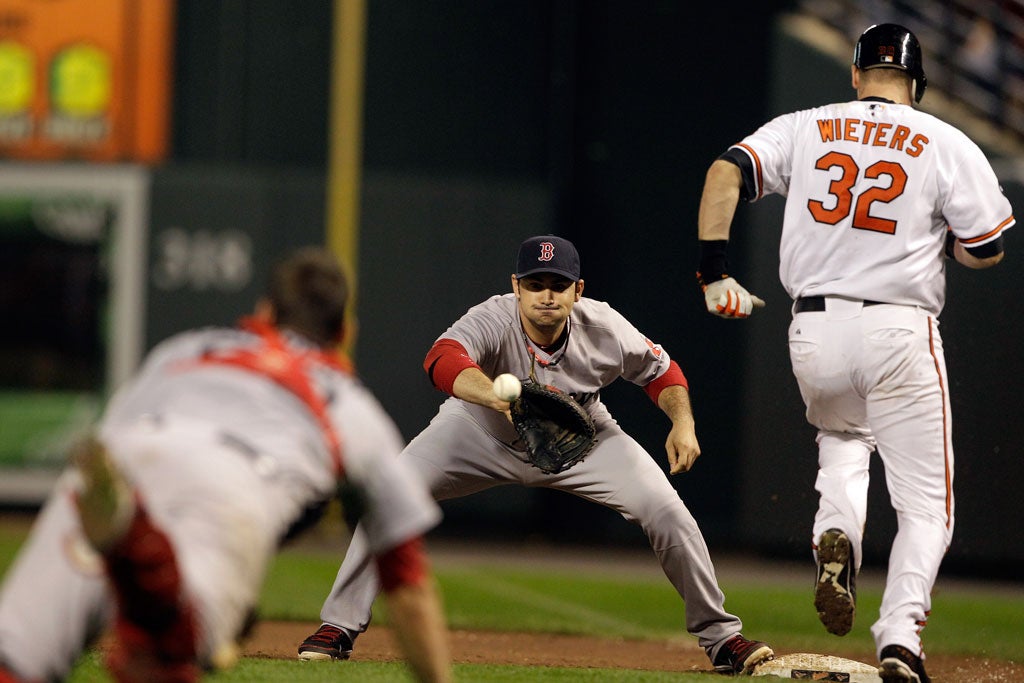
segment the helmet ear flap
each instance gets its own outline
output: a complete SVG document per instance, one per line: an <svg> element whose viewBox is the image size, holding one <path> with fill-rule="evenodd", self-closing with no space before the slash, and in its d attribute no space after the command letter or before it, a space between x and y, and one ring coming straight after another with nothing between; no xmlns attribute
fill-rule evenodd
<svg viewBox="0 0 1024 683"><path fill-rule="evenodd" d="M914 79L915 88L914 89L915 103L920 103L927 86L927 79L923 71L917 76Z"/></svg>
<svg viewBox="0 0 1024 683"><path fill-rule="evenodd" d="M927 79L924 72L921 46L915 35L908 29L900 25L888 23L873 25L862 33L855 46L853 65L862 70L881 67L902 69L910 75L914 82L914 101L919 103L927 87Z"/></svg>

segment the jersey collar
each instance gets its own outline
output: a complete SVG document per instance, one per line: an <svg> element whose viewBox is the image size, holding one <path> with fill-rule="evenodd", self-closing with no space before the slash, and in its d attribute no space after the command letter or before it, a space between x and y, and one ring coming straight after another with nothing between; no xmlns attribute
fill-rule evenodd
<svg viewBox="0 0 1024 683"><path fill-rule="evenodd" d="M557 365L563 356L568 345L568 340L571 329L571 315L566 321L566 328L555 346L549 350L545 350L531 340L527 334L520 319L520 328L524 343L528 352L531 356L531 368L537 363L544 367ZM547 356L546 360L540 356L542 355Z"/></svg>

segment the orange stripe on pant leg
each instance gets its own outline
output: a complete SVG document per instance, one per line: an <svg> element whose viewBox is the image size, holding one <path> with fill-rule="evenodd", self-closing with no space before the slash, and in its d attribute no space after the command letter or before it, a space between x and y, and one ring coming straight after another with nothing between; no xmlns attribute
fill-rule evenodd
<svg viewBox="0 0 1024 683"><path fill-rule="evenodd" d="M929 346L935 367L942 398L942 416L946 497L946 527L950 529L951 521L952 493L949 456L948 427L948 415L946 409L946 392L942 375L940 362L935 353L933 333L933 321L930 316L928 320L929 332Z"/></svg>

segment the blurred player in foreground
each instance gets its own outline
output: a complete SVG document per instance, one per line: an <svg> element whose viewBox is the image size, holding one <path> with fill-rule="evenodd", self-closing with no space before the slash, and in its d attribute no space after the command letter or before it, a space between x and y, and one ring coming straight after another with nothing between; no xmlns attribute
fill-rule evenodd
<svg viewBox="0 0 1024 683"><path fill-rule="evenodd" d="M727 318L744 318L763 303L727 274L726 247L738 199L753 201L773 192L787 197L780 248L780 280L794 301L788 338L792 367L804 399L808 421L818 429L819 465L816 488L821 496L811 538L818 567L815 597L819 617L829 632L842 636L851 630L855 608L855 579L860 563L866 514L870 455L876 449L884 466L890 496L898 521L879 618L872 627L883 681L927 683L921 634L931 609L930 594L954 529L953 468L949 388L938 321L944 303L946 258L975 269L996 265L1003 258L1003 232L1015 223L1010 207L983 152L959 130L913 107L926 88L920 43L908 29L891 23L868 27L856 45L851 73L858 99L779 116L728 150L709 168L699 211L700 279L709 312Z"/></svg>
<svg viewBox="0 0 1024 683"><path fill-rule="evenodd" d="M396 457L403 444L397 428L337 351L349 288L335 259L326 251L308 247L283 260L274 271L267 295L237 328L207 328L177 335L152 350L138 374L113 396L94 437L77 447L73 465L61 478L5 580L0 597L0 681L45 681L65 679L81 653L112 625L114 642L106 661L116 680L151 683L196 681L203 671L232 665L259 594L268 562L293 525L342 491L347 515L356 514L380 573L399 640L419 681L450 681L448 645L440 603L422 547L422 535L439 521L440 511L419 479Z"/></svg>
<svg viewBox="0 0 1024 683"><path fill-rule="evenodd" d="M427 481L436 500L456 498L501 485L541 486L571 493L614 510L643 528L667 576L685 603L686 629L697 638L717 671L750 674L756 665L774 656L769 645L742 637L740 619L724 610L724 599L700 529L664 472L640 444L623 431L600 399L599 391L620 377L640 386L672 422L665 446L671 474L688 471L700 454L686 380L678 364L607 304L583 297L579 255L573 243L555 236L536 236L522 242L511 281L512 292L494 296L470 309L435 342L423 365L433 386L450 395L429 425L410 442L400 457ZM573 396L593 418L597 428L597 444L585 459L557 474L548 474L527 463L526 450L510 420L510 404L496 395L492 379L503 373L558 389ZM323 625L298 648L300 659L347 659L356 636L368 627L373 601L379 589L378 575L369 564L365 538L357 531L321 613Z"/></svg>

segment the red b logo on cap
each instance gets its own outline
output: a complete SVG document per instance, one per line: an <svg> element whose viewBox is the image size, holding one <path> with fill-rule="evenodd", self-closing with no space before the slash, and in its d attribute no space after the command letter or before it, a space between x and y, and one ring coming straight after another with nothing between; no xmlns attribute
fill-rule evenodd
<svg viewBox="0 0 1024 683"><path fill-rule="evenodd" d="M539 261L551 261L554 257L554 245L550 242L542 242L540 245L540 254L538 258Z"/></svg>

